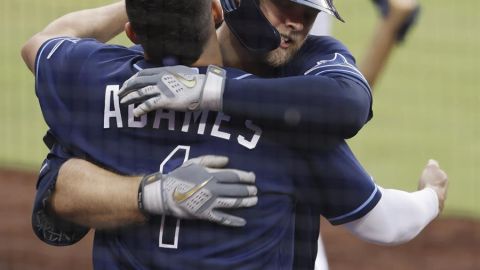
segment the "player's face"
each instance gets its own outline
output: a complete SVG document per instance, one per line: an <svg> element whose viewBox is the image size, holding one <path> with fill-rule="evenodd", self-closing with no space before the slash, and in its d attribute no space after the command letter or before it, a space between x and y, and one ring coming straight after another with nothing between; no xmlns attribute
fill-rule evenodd
<svg viewBox="0 0 480 270"><path fill-rule="evenodd" d="M260 0L260 7L265 16L270 22L279 32L281 36L281 40L280 47L271 52L267 55L265 60L269 65L277 67L282 65L289 61L300 48L303 44L313 24L318 13L318 10L301 5L288 0Z"/></svg>

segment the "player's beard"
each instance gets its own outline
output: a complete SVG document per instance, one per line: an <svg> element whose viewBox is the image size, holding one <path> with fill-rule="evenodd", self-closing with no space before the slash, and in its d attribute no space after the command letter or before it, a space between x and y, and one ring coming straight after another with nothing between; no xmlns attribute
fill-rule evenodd
<svg viewBox="0 0 480 270"><path fill-rule="evenodd" d="M303 44L306 38L299 34L293 33L287 34L281 33L283 43L286 37L289 41L288 42L289 45L288 48L284 48L280 47L270 52L266 55L264 60L269 66L276 67L282 66L290 61L298 51Z"/></svg>

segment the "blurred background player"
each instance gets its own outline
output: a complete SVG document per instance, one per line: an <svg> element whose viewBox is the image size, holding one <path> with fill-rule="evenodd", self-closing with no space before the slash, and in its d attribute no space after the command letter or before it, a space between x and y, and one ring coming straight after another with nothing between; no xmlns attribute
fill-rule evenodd
<svg viewBox="0 0 480 270"><path fill-rule="evenodd" d="M394 50L395 46L405 41L406 36L418 19L420 12L420 6L417 0L372 0L381 16L377 22L374 30L372 34L372 38L365 54L359 65L360 70L367 80L373 89L379 77L386 66L387 62ZM324 14L319 14L312 28L310 34L315 35L331 35L332 25L331 17Z"/></svg>
<svg viewBox="0 0 480 270"><path fill-rule="evenodd" d="M376 82L384 69L389 58L393 52L395 45L404 42L407 34L411 28L417 21L420 11L419 3L415 0L373 0L382 16L375 28L372 38L365 54L359 66L362 72L369 82L373 89Z"/></svg>

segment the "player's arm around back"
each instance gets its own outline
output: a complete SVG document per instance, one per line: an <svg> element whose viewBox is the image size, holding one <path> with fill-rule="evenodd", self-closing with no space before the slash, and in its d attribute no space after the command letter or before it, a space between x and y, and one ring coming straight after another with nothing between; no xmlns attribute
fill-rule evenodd
<svg viewBox="0 0 480 270"><path fill-rule="evenodd" d="M144 222L146 218L138 209L137 201L138 187L142 177L131 177L118 175L103 169L83 160L74 158L66 161L60 168L55 186L55 190L52 195L50 204L53 212L60 217L66 220L85 226L99 229L106 228L113 228L127 224L140 223Z"/></svg>
<svg viewBox="0 0 480 270"><path fill-rule="evenodd" d="M382 198L374 208L365 216L357 220L345 224L344 226L355 235L367 241L379 244L388 245L394 245L403 243L411 240L415 237L442 211L446 197L448 182L446 173L442 171L436 161L430 160L422 173L419 183L419 190L411 193L393 189L387 189L379 188L382 192Z"/></svg>
<svg viewBox="0 0 480 270"><path fill-rule="evenodd" d="M141 177L135 176L124 176L113 173L84 160L72 158L61 165L50 201L51 211L57 216L65 220L81 226L99 229L113 229L132 224L145 222L150 215L169 215L184 219L199 219L234 227L243 226L247 223L243 218L228 214L222 211L255 206L258 200L255 184L255 173L225 168L228 162L228 157L207 155L191 159L168 174L154 173Z"/></svg>
<svg viewBox="0 0 480 270"><path fill-rule="evenodd" d="M141 103L133 110L136 117L157 109L167 109L184 111L195 110L206 110L222 111L233 117L245 117L266 128L281 131L287 131L295 129L296 133L303 133L321 136L326 135L342 138L352 138L371 117L371 99L370 90L366 82L360 83L363 79L360 74L356 76L362 78L355 80L348 77L308 76L304 75L270 79L251 76L247 79L229 79L225 78L226 71L221 72L222 68L214 67L218 72L207 72L207 75L199 74L195 71L183 66L153 68L142 70L125 82L119 92L122 103L127 104ZM171 86L164 83L162 79L171 74L180 79L175 82L189 91L174 91ZM201 81L192 88L184 83L196 80ZM342 61L348 61L343 56Z"/></svg>
<svg viewBox="0 0 480 270"><path fill-rule="evenodd" d="M280 130L293 128L297 131L319 136L329 135L344 139L352 138L370 118L371 98L369 89L353 81L342 78L335 79L325 76L292 76L282 78L266 79L227 80L224 96L224 111L230 115L242 115L265 125L270 125Z"/></svg>
<svg viewBox="0 0 480 270"><path fill-rule="evenodd" d="M122 32L125 24L128 20L126 14L124 0L119 2L97 8L78 11L67 14L53 21L41 31L30 38L23 46L21 52L23 60L29 69L34 72L35 59L38 51L47 40L57 37L90 38L94 38L102 42L106 42Z"/></svg>

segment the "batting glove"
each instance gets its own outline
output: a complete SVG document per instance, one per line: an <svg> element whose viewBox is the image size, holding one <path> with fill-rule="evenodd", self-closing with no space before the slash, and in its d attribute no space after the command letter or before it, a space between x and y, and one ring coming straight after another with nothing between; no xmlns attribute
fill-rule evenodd
<svg viewBox="0 0 480 270"><path fill-rule="evenodd" d="M226 213L222 211L255 206L258 200L254 173L231 169L213 169L225 166L228 161L227 157L211 156L203 156L203 157L187 161L180 167L168 174L155 173L146 176L142 179L139 189L138 203L141 211L150 215L170 215L185 219L201 219L229 226L243 226L247 223L243 218Z"/></svg>
<svg viewBox="0 0 480 270"><path fill-rule="evenodd" d="M218 111L222 110L222 100L226 76L226 71L216 66L209 65L206 75L198 74L198 70L183 66L172 66L148 69L142 70L125 82L119 91L120 103L125 104L142 103L135 108L133 112L136 117L143 115L151 111L159 109L169 109L179 111L207 110Z"/></svg>

